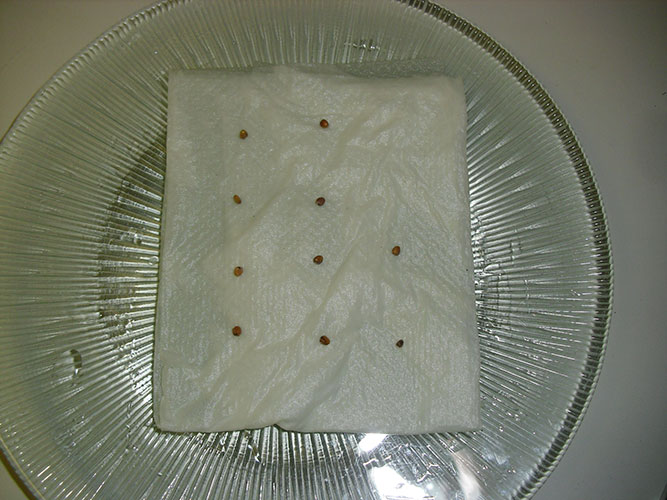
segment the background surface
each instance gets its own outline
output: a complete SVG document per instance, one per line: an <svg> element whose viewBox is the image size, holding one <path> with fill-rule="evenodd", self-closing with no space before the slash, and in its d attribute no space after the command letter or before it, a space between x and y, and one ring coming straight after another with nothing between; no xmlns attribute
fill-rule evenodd
<svg viewBox="0 0 667 500"><path fill-rule="evenodd" d="M599 186L608 216L615 270L615 298L608 349L600 380L587 414L566 455L534 499L660 499L667 481L667 312L667 271L667 84L667 1L485 0L437 0L441 4L484 30L518 58L549 92L570 123L588 157ZM0 0L0 137L4 134L28 100L62 64L120 19L151 3L143 0ZM25 500L26 496L4 467L0 467L0 500Z"/></svg>

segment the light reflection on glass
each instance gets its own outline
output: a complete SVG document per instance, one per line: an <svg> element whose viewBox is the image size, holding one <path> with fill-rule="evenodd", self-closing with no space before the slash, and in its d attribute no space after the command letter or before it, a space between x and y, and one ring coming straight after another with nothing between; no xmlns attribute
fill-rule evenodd
<svg viewBox="0 0 667 500"><path fill-rule="evenodd" d="M459 484L464 495L465 500L476 500L481 498L481 492L475 471L471 469L470 464L472 459L470 457L466 457L467 450L463 449L456 452L452 452L451 455L457 468Z"/></svg>
<svg viewBox="0 0 667 500"><path fill-rule="evenodd" d="M387 434L373 433L368 433L359 441L358 446L358 452L368 453L373 450L382 443L382 441L386 438Z"/></svg>
<svg viewBox="0 0 667 500"><path fill-rule="evenodd" d="M376 490L380 497L385 500L435 500L434 496L418 486L411 484L388 465L374 468L370 471L370 476L371 480L375 485Z"/></svg>

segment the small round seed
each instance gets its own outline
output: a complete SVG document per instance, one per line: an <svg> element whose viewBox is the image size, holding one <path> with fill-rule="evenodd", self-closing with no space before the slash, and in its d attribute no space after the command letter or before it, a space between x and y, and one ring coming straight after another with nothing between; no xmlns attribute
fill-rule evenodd
<svg viewBox="0 0 667 500"><path fill-rule="evenodd" d="M318 197L315 202L318 206L322 206L324 205L326 200L325 199L324 197Z"/></svg>
<svg viewBox="0 0 667 500"><path fill-rule="evenodd" d="M404 341L405 340L401 339L397 341L396 346L399 348L403 347L404 343Z"/></svg>
<svg viewBox="0 0 667 500"><path fill-rule="evenodd" d="M319 340L321 344L325 345L329 345L330 344L330 340L327 336L323 335L324 336L321 336Z"/></svg>
<svg viewBox="0 0 667 500"><path fill-rule="evenodd" d="M318 255L314 257L313 261L314 263L319 265L320 264L323 262L323 256L319 255Z"/></svg>
<svg viewBox="0 0 667 500"><path fill-rule="evenodd" d="M233 201L237 204L241 204L242 202L241 198L237 195L233 195Z"/></svg>
<svg viewBox="0 0 667 500"><path fill-rule="evenodd" d="M401 250L400 246L397 245L392 248L392 253L394 256L398 256L400 254Z"/></svg>
<svg viewBox="0 0 667 500"><path fill-rule="evenodd" d="M248 136L248 132L244 129L242 129L239 133L239 137L242 139L246 139Z"/></svg>
<svg viewBox="0 0 667 500"><path fill-rule="evenodd" d="M240 336L242 332L241 327L239 326L234 326L232 329L232 334L235 336Z"/></svg>
<svg viewBox="0 0 667 500"><path fill-rule="evenodd" d="M239 266L238 266L236 267L235 267L233 272L236 277L237 275L237 277L242 275L244 270L243 271L243 267Z"/></svg>
<svg viewBox="0 0 667 500"><path fill-rule="evenodd" d="M323 128L327 128L329 126L329 122L325 119L322 119L320 122L320 126Z"/></svg>

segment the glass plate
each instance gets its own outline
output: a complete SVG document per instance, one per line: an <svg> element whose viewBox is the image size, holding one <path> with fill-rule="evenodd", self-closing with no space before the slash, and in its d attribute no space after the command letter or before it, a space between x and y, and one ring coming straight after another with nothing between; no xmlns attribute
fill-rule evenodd
<svg viewBox="0 0 667 500"><path fill-rule="evenodd" d="M604 214L590 169L570 128L553 102L528 71L487 35L446 10L426 1L368 0L231 0L160 3L122 22L83 51L50 80L25 109L0 144L0 436L3 452L34 495L47 498L385 498L529 498L560 458L580 422L598 377L609 320L612 268ZM483 430L471 433L406 436L367 434L300 434L274 428L218 434L176 434L159 432L153 425L151 402L153 331L165 151L167 74L172 68L235 68L270 63L321 63L422 59L436 60L447 74L463 77L468 101L468 151L479 336L481 341Z"/></svg>

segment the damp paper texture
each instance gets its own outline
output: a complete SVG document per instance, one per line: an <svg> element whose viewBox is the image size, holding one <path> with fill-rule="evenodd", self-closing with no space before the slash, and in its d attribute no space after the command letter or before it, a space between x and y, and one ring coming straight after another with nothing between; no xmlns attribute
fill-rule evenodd
<svg viewBox="0 0 667 500"><path fill-rule="evenodd" d="M276 425L294 431L369 432L406 434L468 430L479 428L479 353L475 312L467 172L465 160L466 107L462 81L439 75L417 75L393 78L355 76L344 70L321 72L303 68L278 67L249 72L183 71L169 74L168 103L167 165L162 220L154 368L154 417L159 428L171 431L227 431ZM245 269L240 277L233 275L236 265ZM231 334L237 324L242 330L240 337ZM331 340L328 346L319 341L324 334ZM324 258L319 266L312 260L319 254ZM245 140L238 137L242 128L249 134ZM330 126L319 126L324 117Z"/></svg>

